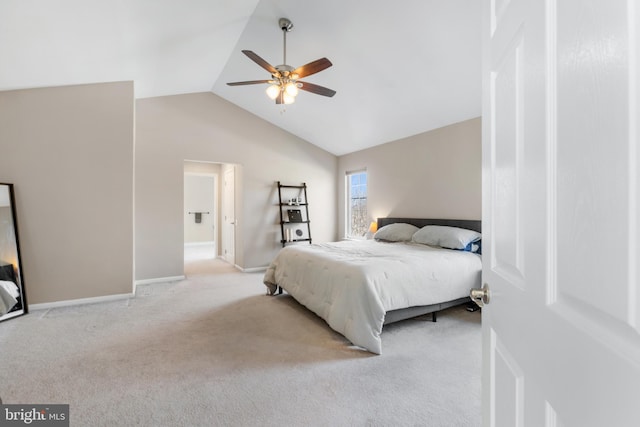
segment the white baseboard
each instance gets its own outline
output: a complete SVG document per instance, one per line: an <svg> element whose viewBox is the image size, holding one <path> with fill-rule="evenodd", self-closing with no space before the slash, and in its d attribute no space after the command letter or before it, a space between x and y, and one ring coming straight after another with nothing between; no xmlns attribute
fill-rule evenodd
<svg viewBox="0 0 640 427"><path fill-rule="evenodd" d="M250 273L266 271L268 267L269 266L259 267L243 268L239 266L236 263L235 268L237 269L244 273Z"/></svg>
<svg viewBox="0 0 640 427"><path fill-rule="evenodd" d="M179 276L163 277L157 278L137 280L134 283L134 293L135 291L135 287L139 285L145 285L149 284L169 282L185 280L186 277L183 275Z"/></svg>
<svg viewBox="0 0 640 427"><path fill-rule="evenodd" d="M133 292L128 294L119 294L96 297L85 298L59 301L49 303L31 304L28 305L29 311L43 310L47 309L56 308L79 305L99 303L133 298L135 296Z"/></svg>

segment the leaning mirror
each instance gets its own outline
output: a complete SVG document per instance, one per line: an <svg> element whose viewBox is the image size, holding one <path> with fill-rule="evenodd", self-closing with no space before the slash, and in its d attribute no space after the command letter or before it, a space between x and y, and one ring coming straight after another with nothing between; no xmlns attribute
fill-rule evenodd
<svg viewBox="0 0 640 427"><path fill-rule="evenodd" d="M19 243L16 219L15 199L13 185L0 183L0 321L10 319L27 313L27 306L21 269Z"/></svg>

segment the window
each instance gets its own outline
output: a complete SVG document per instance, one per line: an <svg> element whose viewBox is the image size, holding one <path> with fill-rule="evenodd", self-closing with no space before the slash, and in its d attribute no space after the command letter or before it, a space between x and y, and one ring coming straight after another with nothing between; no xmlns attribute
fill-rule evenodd
<svg viewBox="0 0 640 427"><path fill-rule="evenodd" d="M363 238L368 230L367 199L367 175L366 171L359 171L355 172L348 172L346 176L346 238Z"/></svg>

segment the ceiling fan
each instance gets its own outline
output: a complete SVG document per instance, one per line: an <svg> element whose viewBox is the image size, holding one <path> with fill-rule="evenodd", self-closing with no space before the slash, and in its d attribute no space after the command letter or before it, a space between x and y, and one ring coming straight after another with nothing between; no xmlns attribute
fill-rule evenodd
<svg viewBox="0 0 640 427"><path fill-rule="evenodd" d="M286 33L292 30L293 26L292 22L286 18L279 18L279 26L283 32L284 46L284 57L283 64L274 67L252 51L248 50L242 50L243 53L260 66L271 73L272 78L268 80L261 80L234 82L227 83L227 85L232 86L259 84L267 83L271 85L266 90L268 96L272 99L274 99L276 104L292 104L295 100L299 89L316 94L324 96L331 97L335 95L336 91L318 85L298 80L300 79L319 72L333 65L327 58L321 58L300 67L296 68L286 64Z"/></svg>

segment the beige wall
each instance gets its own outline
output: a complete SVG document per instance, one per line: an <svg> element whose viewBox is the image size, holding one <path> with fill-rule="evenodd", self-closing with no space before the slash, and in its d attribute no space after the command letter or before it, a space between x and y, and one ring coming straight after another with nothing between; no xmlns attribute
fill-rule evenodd
<svg viewBox="0 0 640 427"><path fill-rule="evenodd" d="M372 220L384 216L466 219L481 219L481 118L476 118L432 131L346 155L340 157L338 162L339 236L343 238L345 231L345 213L344 209L345 187L345 172L366 169L368 174L368 212Z"/></svg>
<svg viewBox="0 0 640 427"><path fill-rule="evenodd" d="M236 215L238 222L236 237L236 264L243 268L266 267L280 248L276 181L295 184L304 182L308 183L313 236L315 241L331 241L337 238L337 226L335 220L337 210L335 194L337 170L337 157L276 127L211 93L193 94L143 99L136 101L136 176L135 183L136 205L136 280L146 280L183 275L183 164L184 160L237 164L236 190L239 196L236 201Z"/></svg>
<svg viewBox="0 0 640 427"><path fill-rule="evenodd" d="M0 92L0 182L15 183L16 206L22 256L24 281L29 303L33 304L126 293L132 292L133 266L133 167L134 99L132 82L111 83Z"/></svg>
<svg viewBox="0 0 640 427"><path fill-rule="evenodd" d="M313 241L333 241L344 234L344 172L364 168L369 172L369 210L372 217L392 215L480 219L480 122L478 118L338 158L209 93L134 100L132 82L126 82L0 92L0 182L15 183L25 282L30 304L131 293L135 249L135 277L138 281L183 275L183 185L184 159L236 165L236 209L239 222L236 237L236 264L243 268L266 267L280 248L276 180L289 184L308 183ZM133 172L134 152L134 103L135 111L135 186ZM135 237L132 218L135 187Z"/></svg>

